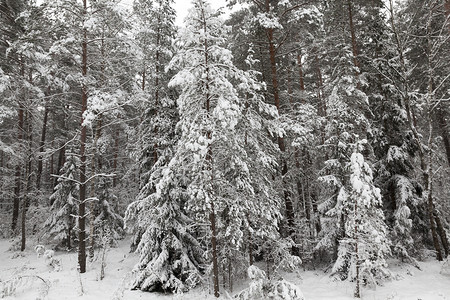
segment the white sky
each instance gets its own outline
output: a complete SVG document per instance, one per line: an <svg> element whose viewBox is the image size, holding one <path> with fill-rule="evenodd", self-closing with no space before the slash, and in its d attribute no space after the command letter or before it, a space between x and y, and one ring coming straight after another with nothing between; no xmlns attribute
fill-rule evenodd
<svg viewBox="0 0 450 300"><path fill-rule="evenodd" d="M175 8L177 12L176 24L180 26L183 24L183 21L187 14L188 10L191 6L191 0L175 0ZM224 0L210 0L209 2L214 9L217 9L221 7L225 7L224 12L227 13L228 11L225 6L226 6L226 1Z"/></svg>
<svg viewBox="0 0 450 300"><path fill-rule="evenodd" d="M177 13L177 17L175 21L176 25L181 26L183 25L183 21L186 16L188 12L188 10L192 5L192 0L175 0L175 7L174 7ZM221 7L224 7L224 11L227 16L229 14L229 10L225 7L226 5L226 0L209 0L209 2L214 9L217 9ZM132 7L133 0L122 0L122 3L126 6Z"/></svg>

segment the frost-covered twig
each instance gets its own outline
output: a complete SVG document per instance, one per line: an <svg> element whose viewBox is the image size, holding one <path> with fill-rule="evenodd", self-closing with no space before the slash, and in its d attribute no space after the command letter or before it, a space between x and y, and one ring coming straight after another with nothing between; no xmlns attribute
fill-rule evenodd
<svg viewBox="0 0 450 300"><path fill-rule="evenodd" d="M50 282L41 277L37 275L20 275L8 280L4 282L0 282L0 298L6 298L4 297L14 296L14 295L19 287L27 287L27 288L31 285L34 280L39 280L43 282L43 284L39 290L39 299L44 299L48 294L50 287Z"/></svg>

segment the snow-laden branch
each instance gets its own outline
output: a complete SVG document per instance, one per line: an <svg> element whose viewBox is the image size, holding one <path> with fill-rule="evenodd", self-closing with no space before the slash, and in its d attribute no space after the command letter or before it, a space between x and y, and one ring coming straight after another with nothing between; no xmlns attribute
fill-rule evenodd
<svg viewBox="0 0 450 300"><path fill-rule="evenodd" d="M116 176L118 175L114 173L110 174L101 173L97 174L96 174L90 177L83 182L81 182L72 178L67 177L59 175L52 174L51 176L59 179L60 178L64 180L71 181L76 183L80 185L84 185L86 184L93 179L97 177L107 177L111 178Z"/></svg>

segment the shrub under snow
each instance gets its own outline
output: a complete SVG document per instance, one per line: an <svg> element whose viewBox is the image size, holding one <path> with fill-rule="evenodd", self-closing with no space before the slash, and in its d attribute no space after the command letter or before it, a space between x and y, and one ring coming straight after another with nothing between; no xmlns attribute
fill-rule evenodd
<svg viewBox="0 0 450 300"><path fill-rule="evenodd" d="M248 276L251 280L250 286L239 294L235 296L236 299L243 300L258 300L262 299L275 300L304 300L304 297L299 287L281 278L275 281L267 280L265 272L261 270L255 266L250 266L248 269Z"/></svg>

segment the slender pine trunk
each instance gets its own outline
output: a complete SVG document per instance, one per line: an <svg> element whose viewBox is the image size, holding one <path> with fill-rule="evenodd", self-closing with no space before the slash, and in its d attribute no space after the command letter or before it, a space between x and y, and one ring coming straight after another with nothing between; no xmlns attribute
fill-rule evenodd
<svg viewBox="0 0 450 300"><path fill-rule="evenodd" d="M83 115L87 108L87 89L86 84L84 81L82 85L81 109L81 113L80 154L81 159L80 172L80 182L79 193L80 191L78 214L79 241L78 250L78 265L80 273L86 273L86 233L85 222L86 206L85 202L86 198L86 155L85 150L86 144L87 130L86 126L83 125L84 121ZM87 30L85 26L83 29L82 48L82 73L83 79L87 80ZM87 0L83 0L83 16L85 20L87 17Z"/></svg>

